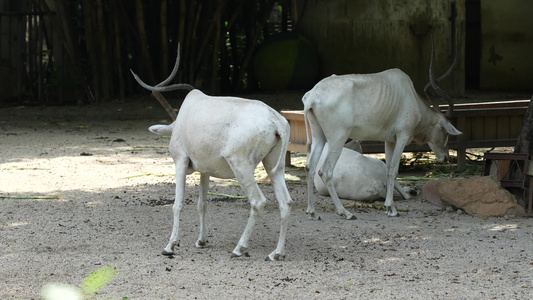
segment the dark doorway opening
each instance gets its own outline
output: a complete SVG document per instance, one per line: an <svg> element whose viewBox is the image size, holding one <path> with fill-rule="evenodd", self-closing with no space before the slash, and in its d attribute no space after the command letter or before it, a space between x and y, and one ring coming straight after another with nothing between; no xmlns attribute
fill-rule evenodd
<svg viewBox="0 0 533 300"><path fill-rule="evenodd" d="M466 17L465 40L465 87L468 89L480 89L480 72L481 50L481 0L466 0L465 3Z"/></svg>

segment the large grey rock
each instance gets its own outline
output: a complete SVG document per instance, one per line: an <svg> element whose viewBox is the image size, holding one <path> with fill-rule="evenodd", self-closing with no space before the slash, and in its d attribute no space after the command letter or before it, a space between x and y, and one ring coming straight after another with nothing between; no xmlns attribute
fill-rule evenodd
<svg viewBox="0 0 533 300"><path fill-rule="evenodd" d="M492 216L524 216L525 212L524 208L518 204L516 198L508 191L501 187L499 180L493 176L478 177L454 179L437 179L429 181L423 188L424 197L430 202L441 207L451 207L464 210L468 214L487 217Z"/></svg>

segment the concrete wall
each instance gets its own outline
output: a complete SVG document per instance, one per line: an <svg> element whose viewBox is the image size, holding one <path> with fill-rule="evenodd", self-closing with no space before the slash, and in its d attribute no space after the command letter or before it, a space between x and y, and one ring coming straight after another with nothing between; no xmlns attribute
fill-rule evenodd
<svg viewBox="0 0 533 300"><path fill-rule="evenodd" d="M533 89L533 0L513 0L499 1L493 0L491 1L481 1L481 37L480 88L485 89L524 89L529 90Z"/></svg>
<svg viewBox="0 0 533 300"><path fill-rule="evenodd" d="M455 22L450 22L453 0L299 0L297 6L299 17L297 27L297 31L312 41L317 47L321 60L321 73L322 77L334 74L378 72L390 68L400 68L410 76L419 92L428 81L428 71L431 52L431 37L434 36L436 51L436 67L435 72L437 76L445 72L452 63L456 42L464 39L464 30L465 10L463 5L457 4ZM451 94L456 95L464 93L464 44L461 45L459 66L453 77L441 85ZM453 34L454 26L456 30L455 37Z"/></svg>

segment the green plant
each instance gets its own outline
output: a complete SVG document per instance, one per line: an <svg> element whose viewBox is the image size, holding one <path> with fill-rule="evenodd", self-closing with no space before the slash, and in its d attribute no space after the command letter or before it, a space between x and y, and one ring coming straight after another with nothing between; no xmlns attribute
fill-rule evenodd
<svg viewBox="0 0 533 300"><path fill-rule="evenodd" d="M108 265L99 268L85 277L81 284L80 288L71 285L59 283L49 283L44 286L41 293L45 300L54 300L58 299L65 300L75 300L90 299L102 288L110 282L116 277L117 271L115 266ZM128 299L128 297L123 297L122 299Z"/></svg>

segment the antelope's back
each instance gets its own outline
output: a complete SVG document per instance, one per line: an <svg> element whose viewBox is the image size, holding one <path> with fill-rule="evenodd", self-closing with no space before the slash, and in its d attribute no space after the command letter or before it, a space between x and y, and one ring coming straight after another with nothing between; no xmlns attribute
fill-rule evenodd
<svg viewBox="0 0 533 300"><path fill-rule="evenodd" d="M281 135L288 140L289 128L287 120L269 106L260 101L234 97L214 97L206 95L196 89L188 94L180 109L175 126L180 128L180 134L176 136L180 143L184 143L190 148L205 148L226 153L249 150L251 146L262 147L270 149L276 144ZM265 146L271 144L270 148Z"/></svg>

